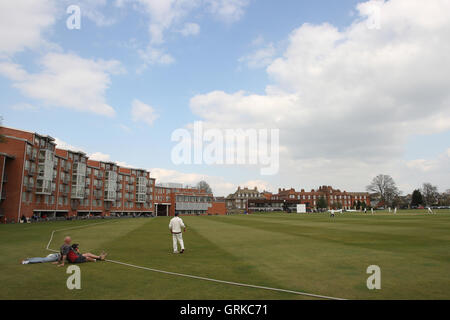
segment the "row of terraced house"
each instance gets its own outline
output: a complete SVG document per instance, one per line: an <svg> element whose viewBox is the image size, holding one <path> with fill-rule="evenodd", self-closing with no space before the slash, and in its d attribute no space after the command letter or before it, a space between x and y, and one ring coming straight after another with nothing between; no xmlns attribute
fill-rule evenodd
<svg viewBox="0 0 450 320"><path fill-rule="evenodd" d="M225 202L215 202L213 194L191 187L186 187L180 184L157 184L149 171L144 169L123 167L113 162L91 160L85 153L78 151L57 149L54 138L49 136L27 131L4 127L0 127L0 131L4 140L0 145L0 222L18 222L21 218L41 217L106 216L141 215L159 215L172 216L177 212L181 214L226 214Z"/></svg>
<svg viewBox="0 0 450 320"><path fill-rule="evenodd" d="M321 186L317 189L313 189L310 191L301 190L297 192L294 188L286 189L278 188L278 193L274 194L266 191L259 192L256 187L252 189L238 187L235 193L231 194L225 199L228 213L243 213L284 211L295 212L298 204L304 204L308 211L313 211L319 209L353 209L370 206L370 196L368 192L348 192L335 189L331 186ZM319 199L323 199L322 204L323 208L319 208Z"/></svg>

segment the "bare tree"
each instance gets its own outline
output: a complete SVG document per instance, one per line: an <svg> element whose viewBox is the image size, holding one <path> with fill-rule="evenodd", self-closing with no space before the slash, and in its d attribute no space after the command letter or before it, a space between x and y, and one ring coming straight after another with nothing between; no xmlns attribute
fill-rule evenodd
<svg viewBox="0 0 450 320"><path fill-rule="evenodd" d="M203 181L198 182L196 186L199 189L203 190L207 193L212 193L212 190L208 183L206 181L202 180Z"/></svg>
<svg viewBox="0 0 450 320"><path fill-rule="evenodd" d="M437 186L435 186L430 183L423 183L421 191L423 198L424 201L427 206L430 206L436 203L439 195Z"/></svg>
<svg viewBox="0 0 450 320"><path fill-rule="evenodd" d="M400 193L392 177L388 175L380 174L373 178L372 182L366 188L368 191L376 193L381 201L386 205L392 205L393 201Z"/></svg>
<svg viewBox="0 0 450 320"><path fill-rule="evenodd" d="M448 189L440 195L440 197L439 201L440 205L446 206L450 206L450 189Z"/></svg>

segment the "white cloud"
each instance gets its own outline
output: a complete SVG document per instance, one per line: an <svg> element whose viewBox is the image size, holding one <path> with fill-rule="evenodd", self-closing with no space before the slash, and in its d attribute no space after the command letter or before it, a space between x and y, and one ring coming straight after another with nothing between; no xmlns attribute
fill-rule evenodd
<svg viewBox="0 0 450 320"><path fill-rule="evenodd" d="M91 159L94 160L107 162L108 161L112 161L110 160L110 156L111 155L100 152L95 152L89 155L90 160Z"/></svg>
<svg viewBox="0 0 450 320"><path fill-rule="evenodd" d="M230 93L215 91L194 96L189 103L193 113L206 121L204 126L219 128L280 128L281 168L285 181L302 181L304 185L316 186L326 181L353 181L352 186L362 187L376 174L382 172L401 175L399 169L406 173L408 169L401 157L406 140L411 134L440 132L450 129L450 94L448 87L450 80L450 44L447 40L450 30L450 21L448 17L450 2L443 0L427 5L421 1L394 0L387 2L372 1L357 6L360 16L347 28L340 30L329 24L314 25L304 24L290 34L287 48L281 57L274 60L266 69L273 84L267 86L265 94L254 94L241 91ZM367 7L375 3L381 7L381 26L380 30L367 28ZM443 176L450 178L448 170Z"/></svg>
<svg viewBox="0 0 450 320"><path fill-rule="evenodd" d="M228 22L234 22L240 20L244 14L245 10L250 0L134 0L139 4L141 9L148 15L149 19L148 31L149 31L151 45L157 45L163 43L165 39L164 35L166 31L171 30L173 26L179 24L195 9L204 8L214 16L223 21ZM195 23L185 24L188 28L187 32L190 34L197 34L199 30L199 26ZM116 5L121 6L127 1L121 0L116 2ZM132 0L127 2L133 2Z"/></svg>
<svg viewBox="0 0 450 320"><path fill-rule="evenodd" d="M234 22L240 20L243 16L245 12L245 8L249 5L249 0L205 0L209 10L212 14L216 16L220 19L227 22Z"/></svg>
<svg viewBox="0 0 450 320"><path fill-rule="evenodd" d="M149 42L144 49L138 49L138 54L145 63L138 69L138 73L143 72L148 66L157 64L166 65L173 63L175 59L161 47L164 43L166 39L166 33L171 32L177 32L184 36L197 35L200 31L200 27L197 23L191 22L185 22L190 15L201 10L205 10L213 16L228 23L235 22L242 18L246 7L250 1L247 0L116 0L115 5L121 8L128 4L132 4L133 8L145 14L148 20L148 26Z"/></svg>
<svg viewBox="0 0 450 320"><path fill-rule="evenodd" d="M262 35L258 35L255 39L252 40L251 45L251 46L255 46L255 47L263 45L265 42L264 37Z"/></svg>
<svg viewBox="0 0 450 320"><path fill-rule="evenodd" d="M19 104L12 105L11 108L16 111L37 111L39 108L37 106L27 103L17 103Z"/></svg>
<svg viewBox="0 0 450 320"><path fill-rule="evenodd" d="M105 93L111 82L110 75L125 72L117 60L93 60L85 59L73 54L49 53L40 59L39 64L42 70L37 73L28 73L21 66L8 61L0 62L0 73L9 78L13 81L13 86L17 88L25 95L32 98L37 99L50 106L55 107L62 107L80 111L90 112L102 115L111 116L115 114L114 108L106 103Z"/></svg>
<svg viewBox="0 0 450 320"><path fill-rule="evenodd" d="M28 0L16 0L12 1L0 1L0 54L10 55L27 49L33 49L38 47L44 43L43 35L55 22L56 2L51 0L30 1Z"/></svg>
<svg viewBox="0 0 450 320"><path fill-rule="evenodd" d="M198 24L194 23L185 23L184 27L180 31L180 33L184 36L197 35L200 31L200 27Z"/></svg>
<svg viewBox="0 0 450 320"><path fill-rule="evenodd" d="M0 62L0 74L4 75L6 77L14 81L22 81L26 78L28 74L24 71L20 65L10 62L6 60L7 61Z"/></svg>
<svg viewBox="0 0 450 320"><path fill-rule="evenodd" d="M74 146L56 137L55 138L55 143L57 148L67 150L78 151L85 152L82 148Z"/></svg>
<svg viewBox="0 0 450 320"><path fill-rule="evenodd" d="M411 169L413 169L429 173L434 172L439 175L442 172L450 172L450 148L443 153L434 159L419 159L411 160L406 162L406 166Z"/></svg>
<svg viewBox="0 0 450 320"><path fill-rule="evenodd" d="M250 189L252 189L255 187L257 187L258 191L262 192L263 191L272 191L272 192L276 191L274 187L269 183L267 181L261 180L250 180L239 184L240 187L241 185L241 188L245 188L246 187Z"/></svg>
<svg viewBox="0 0 450 320"><path fill-rule="evenodd" d="M187 15L193 8L197 7L199 2L195 0L136 0L137 2L148 16L149 20L148 31L150 35L150 41L151 45L157 45L164 42L164 35L165 31L171 28L174 24L179 23L181 19Z"/></svg>
<svg viewBox="0 0 450 320"><path fill-rule="evenodd" d="M116 21L115 19L109 16L104 14L107 8L105 8L108 4L108 0L78 0L75 4L73 0L65 0L66 6L74 4L80 6L81 13L82 19L86 18L94 22L98 26L102 27L103 26L109 26L115 23Z"/></svg>
<svg viewBox="0 0 450 320"><path fill-rule="evenodd" d="M174 63L175 59L169 54L167 53L162 49L155 48L151 46L147 46L145 50L140 49L139 48L138 53L140 57L143 61L144 62L140 69L137 71L142 71L150 65L156 65L154 64L164 65L168 65Z"/></svg>
<svg viewBox="0 0 450 320"><path fill-rule="evenodd" d="M268 44L238 59L239 62L247 65L248 67L253 69L258 68L262 68L267 66L272 63L273 60L276 53L276 49L272 43Z"/></svg>
<svg viewBox="0 0 450 320"><path fill-rule="evenodd" d="M119 128L120 128L124 131L128 133L131 132L131 127L130 129L127 125L123 124L119 124Z"/></svg>
<svg viewBox="0 0 450 320"><path fill-rule="evenodd" d="M153 107L142 102L137 99L133 99L131 113L133 121L137 122L140 121L144 122L150 126L152 126L155 120L159 117L156 113L154 108Z"/></svg>

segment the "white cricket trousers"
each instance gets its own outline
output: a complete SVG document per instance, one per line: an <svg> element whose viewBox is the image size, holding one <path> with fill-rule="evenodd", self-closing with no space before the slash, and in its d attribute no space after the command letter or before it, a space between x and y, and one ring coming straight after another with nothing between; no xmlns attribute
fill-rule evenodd
<svg viewBox="0 0 450 320"><path fill-rule="evenodd" d="M178 250L177 242L181 243L180 244L180 249L183 250L184 250L184 244L182 236L182 233L174 233L172 234L173 238L173 248L174 252L177 252Z"/></svg>

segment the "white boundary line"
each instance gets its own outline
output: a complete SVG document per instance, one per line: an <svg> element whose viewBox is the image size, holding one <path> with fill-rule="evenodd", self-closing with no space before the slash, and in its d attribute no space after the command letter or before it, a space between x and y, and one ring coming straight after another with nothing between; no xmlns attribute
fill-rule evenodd
<svg viewBox="0 0 450 320"><path fill-rule="evenodd" d="M58 251L51 249L49 249L49 247L53 239L54 234L55 232L68 230L80 228L92 226L102 224L115 222L113 221L107 221L105 222L101 222L84 225L80 226L65 228L54 230L52 231L50 239L45 249L49 251L58 252Z"/></svg>
<svg viewBox="0 0 450 320"><path fill-rule="evenodd" d="M151 268L135 265L118 261L113 260L105 259L105 261L134 268L155 272L165 274L183 277L201 280L224 284L232 285L236 286L267 290L286 293L330 300L347 300L342 298L314 294L303 292L284 289L241 283L222 280L209 278L198 276L167 271ZM100 224L109 223L114 221L109 221L107 222L103 222L74 227L53 230L51 234L50 239L46 247L46 250L54 252L58 252L57 250L49 249L51 243L55 232L73 229L92 226Z"/></svg>

